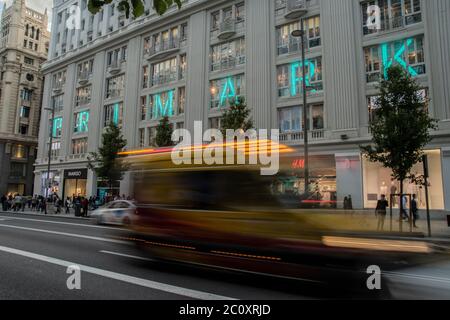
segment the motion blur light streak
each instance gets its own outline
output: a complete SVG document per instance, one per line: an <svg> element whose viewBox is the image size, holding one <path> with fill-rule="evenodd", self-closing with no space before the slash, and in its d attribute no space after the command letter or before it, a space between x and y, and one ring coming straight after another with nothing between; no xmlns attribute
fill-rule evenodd
<svg viewBox="0 0 450 320"><path fill-rule="evenodd" d="M381 251L405 252L426 253L431 253L432 251L430 247L426 243L422 242L388 240L366 239L337 237L333 237L325 236L323 239L323 243L328 246L333 247L345 248L366 249Z"/></svg>

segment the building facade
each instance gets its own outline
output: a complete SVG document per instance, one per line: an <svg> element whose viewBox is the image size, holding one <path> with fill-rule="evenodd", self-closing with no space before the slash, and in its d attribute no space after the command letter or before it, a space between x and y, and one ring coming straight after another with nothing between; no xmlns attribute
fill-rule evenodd
<svg viewBox="0 0 450 320"><path fill-rule="evenodd" d="M40 71L41 66L47 57L50 38L47 28L48 21L47 12L39 13L27 7L24 0L14 0L8 8L4 7L2 11L0 37L0 174L0 194L22 194L31 195L33 191L34 176L33 175L36 156L41 109L42 92L44 79Z"/></svg>
<svg viewBox="0 0 450 320"><path fill-rule="evenodd" d="M56 1L53 10L52 38L49 59L44 68L45 76L44 105L56 105L57 116L52 124L48 113L42 114L39 151L36 163L35 193L45 193L46 164L48 148L52 147L52 171L53 187L61 196L84 195L102 195L104 190L92 171L87 170L86 154L99 148L103 128L112 120L121 127L131 149L148 147L154 144L158 119L168 115L175 128L193 129L194 121L203 121L204 129L220 127L220 115L232 98L245 96L257 128L279 128L281 141L298 150L293 158L291 171L279 177L276 187L279 193L297 194L303 191L303 129L302 112L307 111L311 154L311 178L313 186L324 202L341 202L345 196L351 195L354 208L372 208L381 194L395 194L399 189L397 182L391 180L389 170L368 162L361 156L359 146L370 142L369 124L379 79L390 65L399 64L415 77L422 87L421 93L428 102L431 115L439 120L439 130L433 132L434 140L427 148L430 164L431 208L438 211L450 210L450 34L450 3L446 0L234 0L186 0L181 10L173 8L161 18L151 10L148 0L145 16L138 19L126 19L113 2L93 17L87 10L85 1ZM290 32L300 28L302 22L306 31L306 73L308 107L302 107L302 66L299 40L292 37ZM367 10L369 5L378 5L381 10L381 28L374 30L367 27ZM80 29L66 28L75 4L80 4ZM420 205L424 206L424 192L418 185L405 184L406 192L419 194ZM120 184L121 193L131 193L128 176ZM51 147L47 144L50 132L55 136ZM413 171L422 173L419 165Z"/></svg>

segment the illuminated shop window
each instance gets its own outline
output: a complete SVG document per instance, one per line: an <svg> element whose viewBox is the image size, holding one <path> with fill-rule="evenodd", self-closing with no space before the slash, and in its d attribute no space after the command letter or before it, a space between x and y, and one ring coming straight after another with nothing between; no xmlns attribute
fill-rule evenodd
<svg viewBox="0 0 450 320"><path fill-rule="evenodd" d="M27 149L25 146L21 145L13 145L12 148L12 158L19 159L23 159L27 158Z"/></svg>
<svg viewBox="0 0 450 320"><path fill-rule="evenodd" d="M88 131L89 115L89 111L82 111L84 112L76 113L75 116L75 122L74 133L87 133Z"/></svg>
<svg viewBox="0 0 450 320"><path fill-rule="evenodd" d="M76 89L76 106L79 106L89 104L91 101L91 94L92 86L90 85L82 87Z"/></svg>
<svg viewBox="0 0 450 320"><path fill-rule="evenodd" d="M399 65L413 77L427 73L426 71L424 52L424 36L417 36L419 37L410 38L389 43L385 43L378 46L369 47L364 49L366 69L366 80L368 83L372 82L376 82L380 80L382 76L387 77L387 70L394 65Z"/></svg>
<svg viewBox="0 0 450 320"><path fill-rule="evenodd" d="M88 138L83 138L79 139L76 139L72 140L72 154L75 155L86 154L88 149Z"/></svg>
<svg viewBox="0 0 450 320"><path fill-rule="evenodd" d="M244 75L236 75L238 76L229 77L211 81L210 86L211 108L215 108L228 107L233 99L238 99L244 95Z"/></svg>

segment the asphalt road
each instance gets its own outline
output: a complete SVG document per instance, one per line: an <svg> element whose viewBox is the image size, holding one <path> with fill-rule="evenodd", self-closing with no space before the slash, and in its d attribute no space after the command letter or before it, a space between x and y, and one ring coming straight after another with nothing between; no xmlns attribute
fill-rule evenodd
<svg viewBox="0 0 450 320"><path fill-rule="evenodd" d="M57 217L41 217L8 213L0 213L0 299L71 299L84 300L117 299L150 300L173 299L181 300L186 299L217 300L221 299L258 300L290 300L344 297L339 292L331 293L324 287L315 287L299 281L283 280L257 275L253 275L174 264L159 263L145 257L129 243L120 239L126 234L119 228L93 225L90 221ZM392 298L450 299L450 262L440 262L429 266L388 274L391 285ZM67 280L72 275L66 272L73 266L78 266L81 271L81 290L70 290L67 285Z"/></svg>

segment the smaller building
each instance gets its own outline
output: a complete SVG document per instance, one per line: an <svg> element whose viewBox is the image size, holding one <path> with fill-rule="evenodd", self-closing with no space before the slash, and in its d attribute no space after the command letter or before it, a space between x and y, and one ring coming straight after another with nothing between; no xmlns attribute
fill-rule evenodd
<svg viewBox="0 0 450 320"><path fill-rule="evenodd" d="M8 8L4 6L2 11L0 31L0 194L22 194L31 195L33 191L34 176L33 172L37 146L43 86L43 77L40 71L42 65L47 59L50 34L47 30L48 20L47 11L41 13L27 7L24 0L14 0Z"/></svg>

